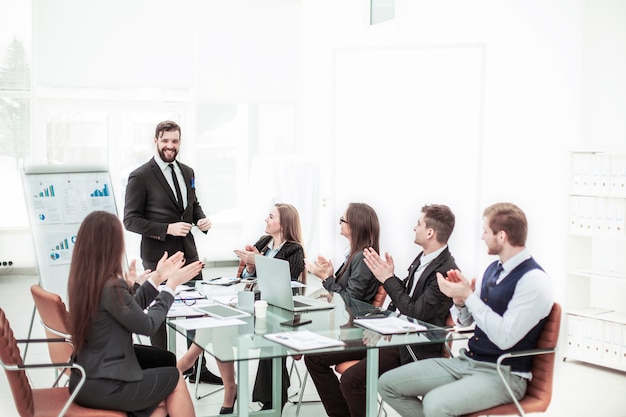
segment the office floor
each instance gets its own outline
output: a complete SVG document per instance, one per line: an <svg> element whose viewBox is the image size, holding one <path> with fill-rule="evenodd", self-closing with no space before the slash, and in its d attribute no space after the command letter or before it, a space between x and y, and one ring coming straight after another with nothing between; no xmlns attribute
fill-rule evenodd
<svg viewBox="0 0 626 417"><path fill-rule="evenodd" d="M555 374L554 393L552 403L547 413L542 414L547 417L626 417L626 374L574 361L565 362L557 360ZM17 338L27 338L33 307L29 287L39 281L35 276L0 275L0 306L5 312ZM13 417L17 415L5 374L1 371L0 382L0 417ZM195 402L198 416L217 414L222 400L222 390ZM29 371L31 383L34 387L48 387L53 378L53 371ZM301 406L300 417L318 417L326 414L320 402L309 402ZM27 356L29 362L49 360L46 345L30 345ZM304 400L316 400L317 396L314 385L309 381L306 386ZM36 315L31 337L43 337L43 331ZM204 271L206 276L233 275L235 270ZM287 404L282 414L286 417L295 416L296 404ZM293 373L291 393L296 394L299 383L297 374ZM294 362L300 374L304 376L304 365L302 360ZM181 335L178 343L179 355L184 352L185 345ZM200 394L212 389L216 386L200 384ZM386 406L388 417L394 417L398 414ZM209 358L209 369L217 370L213 361ZM250 375L255 376L255 364L251 364Z"/></svg>

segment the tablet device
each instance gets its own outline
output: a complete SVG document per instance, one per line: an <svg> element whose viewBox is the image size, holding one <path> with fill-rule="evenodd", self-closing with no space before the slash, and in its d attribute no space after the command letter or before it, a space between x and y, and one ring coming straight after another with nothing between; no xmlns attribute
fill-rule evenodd
<svg viewBox="0 0 626 417"><path fill-rule="evenodd" d="M207 314L212 317L223 319L227 319L247 317L251 315L248 313L240 310L221 304L207 304L209 305L195 306L194 309L205 314Z"/></svg>
<svg viewBox="0 0 626 417"><path fill-rule="evenodd" d="M303 325L309 324L313 321L309 319L306 320L294 319L292 320L288 320L280 323L280 325L284 326L295 327Z"/></svg>

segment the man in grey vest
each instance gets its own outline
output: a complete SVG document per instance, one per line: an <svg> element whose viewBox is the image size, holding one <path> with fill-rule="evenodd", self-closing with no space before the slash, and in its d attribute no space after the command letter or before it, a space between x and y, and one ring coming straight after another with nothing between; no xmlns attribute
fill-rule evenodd
<svg viewBox="0 0 626 417"><path fill-rule="evenodd" d="M512 401L496 370L496 360L502 353L535 348L540 334L554 302L552 282L526 249L527 220L522 210L510 203L497 203L485 209L482 237L490 255L496 255L500 258L487 267L480 287L474 291L476 278L469 281L457 270L448 271L448 277L438 274L438 283L442 292L453 299L455 305L451 309L458 323L463 326L476 322L475 336L468 342L468 348L452 359L427 359L405 365L383 374L379 380L379 392L384 400L402 416L434 417L462 415ZM504 360L506 377L518 399L524 396L531 375L532 358L513 358Z"/></svg>

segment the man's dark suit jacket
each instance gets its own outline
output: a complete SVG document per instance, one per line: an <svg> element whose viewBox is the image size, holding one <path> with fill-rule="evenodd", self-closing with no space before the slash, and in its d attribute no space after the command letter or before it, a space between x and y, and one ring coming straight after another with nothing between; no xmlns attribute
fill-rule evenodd
<svg viewBox="0 0 626 417"><path fill-rule="evenodd" d="M385 281L384 287L391 299L394 306L404 315L439 326L444 326L452 304L452 299L443 294L438 287L436 273L439 272L445 275L448 270L457 268L454 258L446 247L437 258L433 259L423 272L411 297L409 295L410 288L405 287L418 267L422 253L419 254L409 267L407 279L403 281L395 276ZM433 344L429 345L413 345L413 350L419 359L442 356L442 344ZM399 350L402 363L407 363L412 361L407 349L403 347Z"/></svg>
<svg viewBox="0 0 626 417"><path fill-rule="evenodd" d="M144 268L154 269L166 250L170 256L179 250L185 253L186 264L199 259L193 235L189 233L186 237L179 237L167 235L167 225L182 221L193 224L199 220L206 217L197 199L194 186L195 178L193 169L187 165L177 162L182 172L187 190L187 208L181 212L176 200L175 195L156 161L152 159L132 172L129 176L126 191L123 223L127 230L137 233L142 236L141 245L141 256Z"/></svg>

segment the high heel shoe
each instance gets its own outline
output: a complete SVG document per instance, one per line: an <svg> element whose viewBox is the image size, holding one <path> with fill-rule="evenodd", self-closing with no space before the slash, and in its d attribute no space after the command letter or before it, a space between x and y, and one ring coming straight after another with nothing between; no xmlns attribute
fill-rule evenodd
<svg viewBox="0 0 626 417"><path fill-rule="evenodd" d="M232 414L234 411L234 407L237 399L237 395L236 393L233 402L233 406L231 407L226 407L222 406L219 412L220 415L227 414Z"/></svg>

